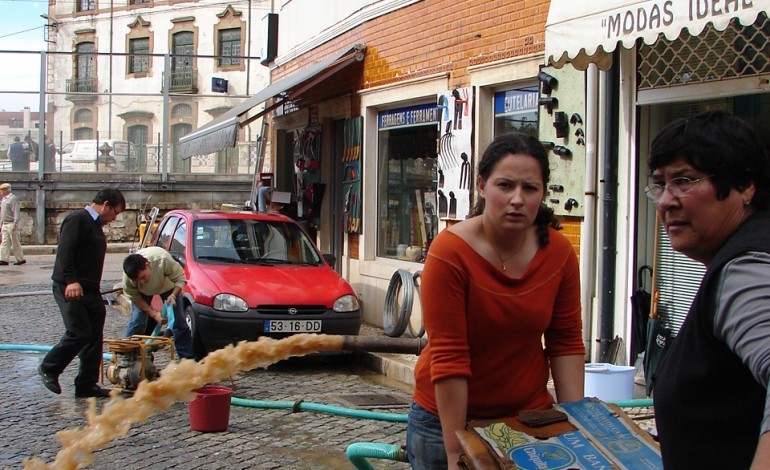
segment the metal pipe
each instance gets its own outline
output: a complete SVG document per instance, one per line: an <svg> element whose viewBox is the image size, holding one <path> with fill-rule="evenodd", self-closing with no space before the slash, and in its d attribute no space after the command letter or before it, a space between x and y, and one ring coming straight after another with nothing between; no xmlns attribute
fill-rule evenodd
<svg viewBox="0 0 770 470"><path fill-rule="evenodd" d="M617 247L617 194L618 177L617 173L618 155L619 100L618 95L618 82L619 74L617 66L613 66L608 72L604 73L604 90L605 94L603 114L607 117L603 142L604 161L602 179L604 183L602 200L603 206L602 213L604 220L602 234L602 245L603 249L601 271L601 304L599 340L599 355L601 362L606 362L610 343L613 339L614 319L615 286ZM618 64L618 51L614 51L613 64Z"/></svg>
<svg viewBox="0 0 770 470"><path fill-rule="evenodd" d="M399 338L368 336L358 336L344 335L342 350L351 351L379 352L409 354L420 355L429 342L426 338Z"/></svg>

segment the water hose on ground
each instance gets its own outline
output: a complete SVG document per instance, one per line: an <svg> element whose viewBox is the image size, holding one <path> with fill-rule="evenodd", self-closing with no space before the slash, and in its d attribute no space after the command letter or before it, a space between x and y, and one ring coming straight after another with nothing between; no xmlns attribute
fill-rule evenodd
<svg viewBox="0 0 770 470"><path fill-rule="evenodd" d="M366 458L371 458L386 459L403 462L408 462L406 451L400 446L393 444L389 444L366 442L357 442L348 446L346 450L346 456L357 470L374 470L374 467L369 464Z"/></svg>
<svg viewBox="0 0 770 470"><path fill-rule="evenodd" d="M366 410L353 409L302 401L274 401L254 400L232 397L231 404L239 406L268 409L290 409L295 412L304 411L311 411L355 418L407 423L408 419L407 414L377 412ZM366 459L370 458L385 459L403 462L408 462L405 450L398 445L366 442L352 443L346 450L347 457L358 470L375 470ZM48 352L53 347L49 346L14 344L0 344L0 351ZM633 399L629 400L607 401L623 408L646 407L653 407L653 399ZM412 348L419 344L418 351L424 346L426 340L418 340L406 339ZM107 353L103 354L104 360L109 360L112 354ZM373 348L371 341L376 338L369 338L366 343ZM382 344L393 343L393 340L387 340ZM366 350L358 343L359 350Z"/></svg>

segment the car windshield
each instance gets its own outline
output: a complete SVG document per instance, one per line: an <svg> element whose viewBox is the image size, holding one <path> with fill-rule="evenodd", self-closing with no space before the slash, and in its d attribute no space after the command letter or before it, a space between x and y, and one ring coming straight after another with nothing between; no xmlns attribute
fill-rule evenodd
<svg viewBox="0 0 770 470"><path fill-rule="evenodd" d="M322 263L320 255L310 240L297 224L289 222L240 219L212 219L195 221L193 236L193 253L196 259L232 263L243 263L265 265L286 264L318 265Z"/></svg>

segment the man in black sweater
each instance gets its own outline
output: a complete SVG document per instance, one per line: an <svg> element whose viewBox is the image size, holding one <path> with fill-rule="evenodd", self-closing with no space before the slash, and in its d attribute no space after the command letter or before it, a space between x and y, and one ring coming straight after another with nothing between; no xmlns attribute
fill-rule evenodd
<svg viewBox="0 0 770 470"><path fill-rule="evenodd" d="M102 354L103 329L106 316L106 309L100 293L100 288L107 243L102 227L116 219L119 214L125 210L125 198L119 190L108 188L100 190L90 205L69 214L62 223L56 258L52 276L54 297L60 309L65 327L65 332L58 344L48 352L38 369L46 388L57 394L61 393L58 377L76 356L80 359L79 372L75 380L75 397L109 397L109 390L97 385Z"/></svg>

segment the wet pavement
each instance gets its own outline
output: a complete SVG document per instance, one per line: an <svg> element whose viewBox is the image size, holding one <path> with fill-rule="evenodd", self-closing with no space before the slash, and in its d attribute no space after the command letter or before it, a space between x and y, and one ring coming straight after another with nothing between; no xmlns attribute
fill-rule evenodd
<svg viewBox="0 0 770 470"><path fill-rule="evenodd" d="M401 445L405 443L405 423L353 418L318 412L232 406L227 431L214 433L204 433L191 430L187 405L179 402L168 410L132 427L126 437L114 441L94 453L94 462L87 467L97 469L142 468L154 469L183 468L327 469L354 468L345 455L346 446L356 442L373 442ZM45 389L35 371L43 353L0 350L0 455L0 468L21 468L23 459L33 456L51 464L61 447L56 435L58 431L84 425L88 400L74 398L73 382L77 365L76 359L59 378L64 393L55 395ZM353 409L368 409L380 412L406 414L410 395L409 386L359 366L357 356L323 356L295 359L233 377L226 385L234 387L233 396L260 401L303 401ZM53 254L28 254L26 266L0 266L0 342L4 345L54 345L63 331L60 315L50 292L50 276L54 258ZM110 290L119 280L123 253L108 253L102 290ZM105 328L105 338L120 338L129 317L110 305ZM360 406L355 405L360 395L383 395L396 403L385 406ZM369 459L376 468L408 469L407 463ZM159 352L156 361L160 366L169 360L164 352ZM98 400L99 408L108 400Z"/></svg>

